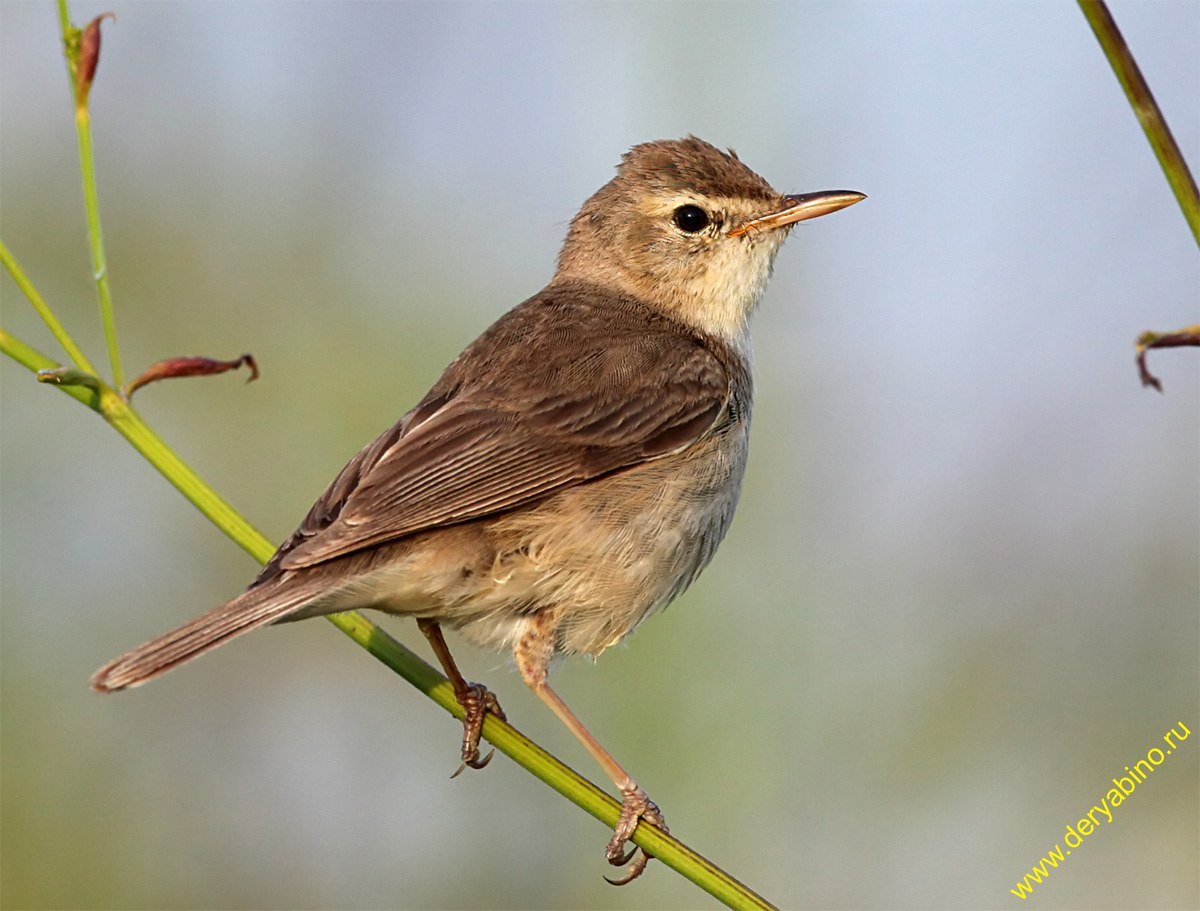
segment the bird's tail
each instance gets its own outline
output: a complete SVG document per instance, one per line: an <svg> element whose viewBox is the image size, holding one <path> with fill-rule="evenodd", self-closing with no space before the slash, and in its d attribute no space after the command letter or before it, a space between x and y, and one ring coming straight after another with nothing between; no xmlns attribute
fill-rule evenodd
<svg viewBox="0 0 1200 911"><path fill-rule="evenodd" d="M110 692L142 684L245 633L284 618L313 599L312 593L304 591L281 591L268 587L254 588L183 625L138 647L100 668L92 677L91 685L97 692Z"/></svg>

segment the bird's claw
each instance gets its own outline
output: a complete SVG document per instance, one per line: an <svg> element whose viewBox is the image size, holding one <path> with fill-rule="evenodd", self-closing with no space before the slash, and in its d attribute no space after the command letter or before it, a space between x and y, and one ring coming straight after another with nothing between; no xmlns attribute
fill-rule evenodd
<svg viewBox="0 0 1200 911"><path fill-rule="evenodd" d="M469 683L465 691L456 695L464 710L463 729L463 737L461 749L461 764L451 778L455 778L467 768L481 769L488 765L494 754L494 749L481 758L479 747L484 719L489 713L502 721L507 720L506 716L494 694L481 684Z"/></svg>
<svg viewBox="0 0 1200 911"><path fill-rule="evenodd" d="M461 761L459 766L456 770L450 777L452 779L456 778L467 768L477 769L482 769L488 765L494 755L494 748L481 758L479 757L477 751L475 756L469 759L465 758Z"/></svg>
<svg viewBox="0 0 1200 911"><path fill-rule="evenodd" d="M605 878L611 885L620 886L630 883L641 875L652 856L635 845L626 850L625 845L631 838L641 820L665 832L669 830L662 813L641 788L635 785L622 790L623 797L621 813L612 838L606 849L606 858L610 864L619 867L629 866L620 879Z"/></svg>

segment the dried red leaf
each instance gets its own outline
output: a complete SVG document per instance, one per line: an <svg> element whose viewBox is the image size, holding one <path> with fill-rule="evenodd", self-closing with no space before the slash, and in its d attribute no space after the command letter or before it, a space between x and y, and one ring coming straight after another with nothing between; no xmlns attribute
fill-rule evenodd
<svg viewBox="0 0 1200 911"><path fill-rule="evenodd" d="M1191 346L1200 347L1200 324L1173 332L1160 334L1149 331L1138 337L1136 344L1137 356L1136 361L1142 386L1151 386L1162 393L1163 388L1160 380L1150 372L1146 364L1146 352L1151 349Z"/></svg>
<svg viewBox="0 0 1200 911"><path fill-rule="evenodd" d="M126 398L130 398L135 391L150 383L165 379L174 378L216 375L233 370L245 365L250 371L247 383L259 378L259 371L253 356L249 354L244 354L238 358L224 361L203 357L179 357L167 359L156 363L135 379L126 384L124 391Z"/></svg>
<svg viewBox="0 0 1200 911"><path fill-rule="evenodd" d="M115 13L107 12L93 19L83 30L76 67L76 90L78 103L85 104L93 82L99 59L101 44L100 23L107 18L116 19Z"/></svg>

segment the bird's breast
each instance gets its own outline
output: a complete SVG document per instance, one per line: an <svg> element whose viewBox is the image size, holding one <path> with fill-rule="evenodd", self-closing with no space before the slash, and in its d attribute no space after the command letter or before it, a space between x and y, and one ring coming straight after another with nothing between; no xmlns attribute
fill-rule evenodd
<svg viewBox="0 0 1200 911"><path fill-rule="evenodd" d="M496 558L481 580L486 587L443 620L480 645L508 648L521 629L521 617L551 609L561 616L555 645L557 653L597 655L629 634L644 618L667 605L691 583L711 559L730 524L739 495L746 456L746 422L739 419L686 450L557 493L535 505L493 520L486 529Z"/></svg>

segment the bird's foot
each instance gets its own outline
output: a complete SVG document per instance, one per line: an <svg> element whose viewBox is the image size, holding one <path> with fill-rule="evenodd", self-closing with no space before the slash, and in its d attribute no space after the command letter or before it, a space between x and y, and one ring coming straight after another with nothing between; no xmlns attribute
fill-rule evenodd
<svg viewBox="0 0 1200 911"><path fill-rule="evenodd" d="M630 787L622 788L623 799L621 813L612 838L606 849L606 857L609 863L618 867L628 866L623 877L616 879L604 878L610 883L617 886L628 884L641 875L652 856L634 845L626 852L625 845L634 833L640 820L665 832L670 831L661 812L641 788L631 783Z"/></svg>
<svg viewBox="0 0 1200 911"><path fill-rule="evenodd" d="M457 777L465 768L482 769L487 765L494 754L494 749L481 758L479 746L484 719L489 713L502 721L507 721L506 716L494 694L481 684L468 683L465 690L456 694L457 698L465 713L463 721L463 737L461 749L461 765L451 777Z"/></svg>

